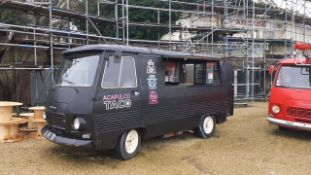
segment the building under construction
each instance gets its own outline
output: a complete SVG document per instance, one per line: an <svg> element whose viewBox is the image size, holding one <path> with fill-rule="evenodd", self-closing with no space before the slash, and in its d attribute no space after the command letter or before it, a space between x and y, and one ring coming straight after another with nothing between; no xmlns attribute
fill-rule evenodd
<svg viewBox="0 0 311 175"><path fill-rule="evenodd" d="M88 44L118 44L156 48L175 51L183 51L225 57L233 61L235 68L235 80L234 85L236 100L266 99L269 93L271 78L267 72L267 67L272 64L276 64L278 60L289 57L295 54L292 45L296 42L311 42L311 23L310 2L301 0L240 0L236 1L228 0L161 0L153 1L121 0L0 0L0 99L19 101L29 105L43 102L47 94L47 88L52 85L62 61L61 54L65 49Z"/></svg>

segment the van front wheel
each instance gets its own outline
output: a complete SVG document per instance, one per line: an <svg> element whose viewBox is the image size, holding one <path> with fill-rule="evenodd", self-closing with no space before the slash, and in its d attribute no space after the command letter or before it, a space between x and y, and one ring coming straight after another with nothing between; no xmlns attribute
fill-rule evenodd
<svg viewBox="0 0 311 175"><path fill-rule="evenodd" d="M201 117L199 125L195 130L195 134L199 137L205 139L206 139L213 136L215 132L216 125L216 121L214 116L204 116L202 117Z"/></svg>
<svg viewBox="0 0 311 175"><path fill-rule="evenodd" d="M128 160L134 157L138 152L139 146L140 148L141 139L140 135L137 130L133 129L131 130L123 133L120 138L118 144L116 148L116 152L118 157L124 160Z"/></svg>

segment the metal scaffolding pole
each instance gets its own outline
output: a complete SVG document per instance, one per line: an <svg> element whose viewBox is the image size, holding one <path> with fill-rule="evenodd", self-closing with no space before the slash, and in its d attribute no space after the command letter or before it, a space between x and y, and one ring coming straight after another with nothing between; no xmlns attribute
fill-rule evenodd
<svg viewBox="0 0 311 175"><path fill-rule="evenodd" d="M53 41L53 34L54 33L50 32L50 62L51 66L50 64L51 78L52 82L54 82L54 50L53 46L54 48ZM52 15L53 5L53 1L51 0L49 0L49 27L50 31L51 31L53 27L52 24L53 26L52 19L53 21Z"/></svg>
<svg viewBox="0 0 311 175"><path fill-rule="evenodd" d="M285 22L284 28L285 38L284 45L284 49L285 57L287 60L287 32L288 18L288 13L287 8L288 4L287 0L285 0L285 19L284 24Z"/></svg>
<svg viewBox="0 0 311 175"><path fill-rule="evenodd" d="M119 38L119 16L118 11L118 7L117 3L118 5L118 0L115 0L115 3L114 8L115 14L116 28L116 38Z"/></svg>
<svg viewBox="0 0 311 175"><path fill-rule="evenodd" d="M246 38L246 68L245 66L246 70L246 97L247 101L249 99L250 91L250 74L249 67L250 69L249 60L249 37L248 35L252 34L248 32ZM243 5L244 3L245 8L245 12L244 15L245 21L248 21L249 16L249 12L248 7L249 2L248 0L244 0ZM247 25L246 23L246 27L248 27Z"/></svg>
<svg viewBox="0 0 311 175"><path fill-rule="evenodd" d="M214 0L212 0L212 21L211 19L212 25L211 23L212 28L211 41L212 46L211 49L212 49L211 54L214 55Z"/></svg>
<svg viewBox="0 0 311 175"><path fill-rule="evenodd" d="M34 44L33 42L34 48L34 58L35 66L37 66L37 49L36 44L37 46L36 34L36 30L34 27L33 32L33 36ZM37 17L33 16L33 26L36 26L36 18Z"/></svg>
<svg viewBox="0 0 311 175"><path fill-rule="evenodd" d="M172 30L171 25L172 25L171 22L171 0L169 0L169 41L170 45L169 43L170 52L172 50L171 41Z"/></svg>
<svg viewBox="0 0 311 175"><path fill-rule="evenodd" d="M160 21L161 23L160 18L160 12L158 9L157 14L157 24L161 25L160 24ZM160 39L160 34L158 31L158 41L160 41L161 37ZM160 48L160 42L158 42L158 48Z"/></svg>
<svg viewBox="0 0 311 175"><path fill-rule="evenodd" d="M123 43L125 43L125 11L124 2L125 4L124 0L122 0L122 33Z"/></svg>
<svg viewBox="0 0 311 175"><path fill-rule="evenodd" d="M303 9L304 9L303 12L303 42L306 43L306 26L305 22L306 12L306 0L304 0Z"/></svg>
<svg viewBox="0 0 311 175"><path fill-rule="evenodd" d="M97 0L97 16L100 16L100 0Z"/></svg>
<svg viewBox="0 0 311 175"><path fill-rule="evenodd" d="M263 73L264 78L263 85L264 86L263 89L265 98L267 97L266 86L267 86L266 81L266 75L267 77L266 70L266 45L267 43L265 35L264 37L264 48L263 53L264 51L263 55L264 59L263 57L264 60L263 69L264 72ZM265 9L266 9L264 13L265 24L267 22L267 0L265 0ZM267 32L267 26L265 25L264 28L265 26L264 30L264 34L268 33Z"/></svg>
<svg viewBox="0 0 311 175"><path fill-rule="evenodd" d="M85 0L85 16L86 30L86 35L87 33L86 38L86 42L88 46L89 43L89 15L88 17L89 12L87 11L89 11L88 4L88 0Z"/></svg>
<svg viewBox="0 0 311 175"><path fill-rule="evenodd" d="M126 41L126 45L129 46L129 5L128 7L129 3L128 5L128 0L126 0L126 34L127 38Z"/></svg>
<svg viewBox="0 0 311 175"><path fill-rule="evenodd" d="M251 98L253 103L255 95L254 89L255 91L254 87L255 83L255 58L254 60L255 56L255 36L256 38L255 33L255 4L253 0L252 3L252 27L251 25L252 31L252 79L251 83L252 89L252 96Z"/></svg>

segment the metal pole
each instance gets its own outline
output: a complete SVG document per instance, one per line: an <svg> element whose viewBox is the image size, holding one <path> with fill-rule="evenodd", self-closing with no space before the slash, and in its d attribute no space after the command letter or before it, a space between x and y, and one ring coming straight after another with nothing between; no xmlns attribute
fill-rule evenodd
<svg viewBox="0 0 311 175"><path fill-rule="evenodd" d="M70 33L71 32L71 28L72 22L71 24L72 21L70 17L68 19L68 30L67 28L68 32L68 40L67 38L68 42L67 40L68 48L71 48L72 41ZM67 0L67 9L69 12L70 6L70 0Z"/></svg>
<svg viewBox="0 0 311 175"><path fill-rule="evenodd" d="M125 11L124 4L124 0L122 0L122 32L123 44L125 41Z"/></svg>
<svg viewBox="0 0 311 175"><path fill-rule="evenodd" d="M263 78L263 83L264 89L263 87L264 92L264 96L265 98L267 97L266 88L267 84L266 83L267 78L266 80L266 43L267 45L266 40L266 36L264 36L265 34L266 35L267 28L266 24L267 18L267 0L265 0L265 11L264 16L265 22L264 31L263 37L264 37L264 41L263 56L264 61L263 70L264 77Z"/></svg>
<svg viewBox="0 0 311 175"><path fill-rule="evenodd" d="M285 37L284 46L285 58L287 58L287 24L288 20L287 22L288 18L287 14L288 16L287 11L287 0L285 0L285 22L284 29Z"/></svg>
<svg viewBox="0 0 311 175"><path fill-rule="evenodd" d="M296 12L296 8L292 3L291 5L293 9L292 10L292 15L291 19L293 31L290 32L293 33L294 36L290 38L294 38L293 39L295 42L297 38L296 39L296 34L297 32L295 20ZM296 1L295 5L296 4L297 6L297 0Z"/></svg>
<svg viewBox="0 0 311 175"><path fill-rule="evenodd" d="M86 29L86 38L87 46L89 43L89 22L88 17L89 19L88 12L88 0L85 0L85 15Z"/></svg>
<svg viewBox="0 0 311 175"><path fill-rule="evenodd" d="M249 74L250 74L249 69L249 33L250 35L249 30L247 30L246 41L246 59L245 63L246 67L245 66L246 70L246 98L248 101L250 93L249 80L250 82L249 77L250 77ZM248 14L248 0L244 0L244 6L245 11L243 11L244 13L244 17L245 21L246 21L250 20L247 18L249 17ZM246 23L245 27L248 29L249 29L249 25L248 27Z"/></svg>
<svg viewBox="0 0 311 175"><path fill-rule="evenodd" d="M304 1L304 5L303 9L304 7L303 21L303 41L305 44L306 40L306 27L305 23L306 11L306 0Z"/></svg>
<svg viewBox="0 0 311 175"><path fill-rule="evenodd" d="M212 49L211 47L212 51L211 50L213 56L214 54L214 0L212 0L212 21L211 19L212 25L211 23L212 29L212 37L211 35L212 39L211 37Z"/></svg>
<svg viewBox="0 0 311 175"><path fill-rule="evenodd" d="M238 95L238 71L236 70L234 70L234 97L236 98Z"/></svg>
<svg viewBox="0 0 311 175"><path fill-rule="evenodd" d="M54 58L53 37L53 33L51 31L53 27L52 24L52 12L53 4L52 0L49 0L49 21L50 43L50 62L51 66L50 64L51 76L51 81L54 82Z"/></svg>
<svg viewBox="0 0 311 175"><path fill-rule="evenodd" d="M159 26L160 24L160 12L158 9L157 14L157 22ZM160 34L158 31L158 41L160 41ZM160 42L158 42L158 48L160 48Z"/></svg>
<svg viewBox="0 0 311 175"><path fill-rule="evenodd" d="M255 77L255 71L254 73L255 69L254 70L255 66L255 59L254 61L255 53L255 3L256 2L252 1L253 6L252 4L253 9L252 14L253 12L252 17L252 86L251 84L252 88L252 102L254 101L255 91L254 93Z"/></svg>
<svg viewBox="0 0 311 175"><path fill-rule="evenodd" d="M171 28L171 0L169 0L169 44L170 52L172 50L171 45L171 37L172 33Z"/></svg>
<svg viewBox="0 0 311 175"><path fill-rule="evenodd" d="M101 0L97 0L97 16L100 16L100 2L99 1Z"/></svg>
<svg viewBox="0 0 311 175"><path fill-rule="evenodd" d="M128 0L126 0L126 31L127 35L126 33L127 37L126 42L127 46L129 46L129 13Z"/></svg>
<svg viewBox="0 0 311 175"><path fill-rule="evenodd" d="M115 0L115 13L116 27L116 38L119 38L119 24L118 9L118 0Z"/></svg>
<svg viewBox="0 0 311 175"><path fill-rule="evenodd" d="M38 74L37 76L38 72L36 70L35 73L35 96L37 100L39 95L38 81ZM33 72L33 71L32 70L32 72Z"/></svg>
<svg viewBox="0 0 311 175"><path fill-rule="evenodd" d="M36 34L36 28L35 30L36 24L36 15L34 15L33 18L33 25L34 27L33 32L34 46L34 58L35 66L37 66L37 50L36 43L37 45Z"/></svg>

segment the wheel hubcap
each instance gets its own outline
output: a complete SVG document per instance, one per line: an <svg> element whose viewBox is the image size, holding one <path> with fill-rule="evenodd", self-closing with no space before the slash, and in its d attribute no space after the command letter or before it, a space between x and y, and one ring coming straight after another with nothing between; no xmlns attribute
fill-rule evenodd
<svg viewBox="0 0 311 175"><path fill-rule="evenodd" d="M137 149L139 138L139 136L136 130L130 130L132 131L128 132L125 142L125 149L128 154L132 154Z"/></svg>
<svg viewBox="0 0 311 175"><path fill-rule="evenodd" d="M210 117L206 117L203 122L203 129L206 134L210 134L213 130L214 126L214 122L212 118L213 117L208 116Z"/></svg>

